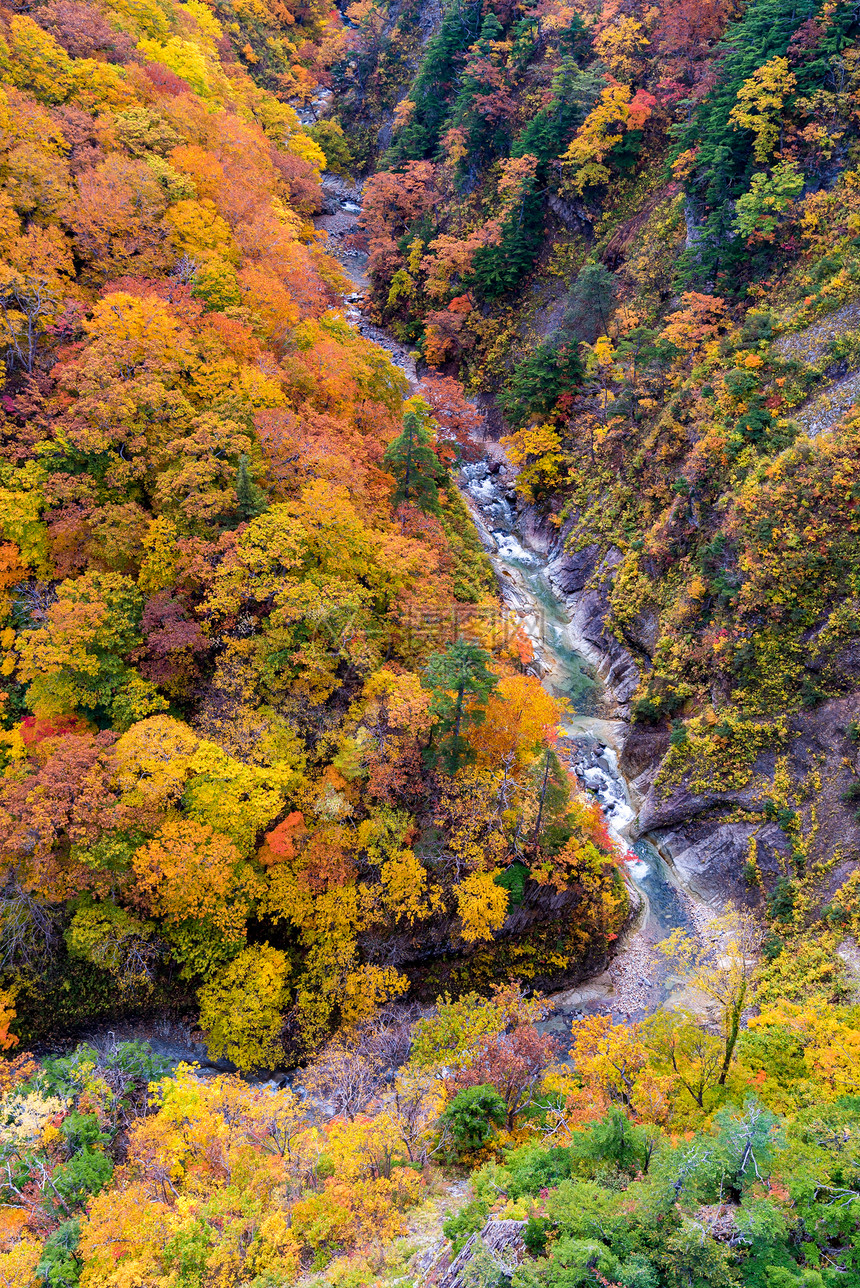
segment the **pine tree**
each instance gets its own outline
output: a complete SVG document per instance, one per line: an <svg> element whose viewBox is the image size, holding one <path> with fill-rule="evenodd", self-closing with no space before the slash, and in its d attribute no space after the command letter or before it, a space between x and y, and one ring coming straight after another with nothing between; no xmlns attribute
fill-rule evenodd
<svg viewBox="0 0 860 1288"><path fill-rule="evenodd" d="M236 510L243 520L249 520L257 516L267 508L267 504L265 496L261 489L255 484L249 469L249 459L243 452L239 459L236 478Z"/></svg>
<svg viewBox="0 0 860 1288"><path fill-rule="evenodd" d="M408 98L416 104L416 110L406 126L399 131L384 160L385 164L393 167L406 161L432 157L450 120L451 110L450 100L446 91L457 82L465 57L466 51L479 34L481 19L481 4L474 2L453 6L443 17L438 31L427 43L418 72L408 92Z"/></svg>
<svg viewBox="0 0 860 1288"><path fill-rule="evenodd" d="M499 396L499 402L509 422L517 427L525 426L533 414L542 416L551 411L561 394L576 388L582 383L583 366L579 356L579 344L575 341L570 341L563 331L556 331L518 362Z"/></svg>
<svg viewBox="0 0 860 1288"><path fill-rule="evenodd" d="M423 426L419 416L414 410L408 410L404 417L402 433L390 443L383 457L383 465L395 476L396 484L391 500L393 507L405 502L415 505L426 513L438 514L440 510L438 482L443 476L442 467L432 447L429 433Z"/></svg>
<svg viewBox="0 0 860 1288"><path fill-rule="evenodd" d="M492 660L489 654L478 646L460 638L444 652L432 655L424 674L424 683L433 693L430 710L437 720L434 753L446 772L453 774L472 751L462 734L465 726L483 723L486 700L497 685L497 678L487 667ZM467 707L466 696L472 699Z"/></svg>

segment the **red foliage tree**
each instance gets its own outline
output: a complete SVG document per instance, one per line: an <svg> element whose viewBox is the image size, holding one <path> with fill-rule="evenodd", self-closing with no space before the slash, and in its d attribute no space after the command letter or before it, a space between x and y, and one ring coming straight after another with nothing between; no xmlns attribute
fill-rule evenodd
<svg viewBox="0 0 860 1288"><path fill-rule="evenodd" d="M713 48L723 33L731 6L730 0L671 0L664 8L656 33L656 39L669 80L681 80L688 86L700 87L697 97L701 96L713 78L714 70L712 59Z"/></svg>
<svg viewBox="0 0 860 1288"><path fill-rule="evenodd" d="M428 161L410 161L398 172L381 172L371 177L365 185L360 226L367 232L370 271L373 276L386 277L399 263L400 259L395 242L419 217L433 208L442 197L436 184L436 167Z"/></svg>
<svg viewBox="0 0 860 1288"><path fill-rule="evenodd" d="M448 1084L448 1091L452 1096L469 1087L487 1084L494 1086L505 1103L508 1129L512 1129L518 1116L531 1107L536 1089L547 1066L557 1053L557 1042L550 1035L540 1034L533 1025L523 1024L506 1034L486 1039L478 1049L470 1065L460 1070Z"/></svg>
<svg viewBox="0 0 860 1288"><path fill-rule="evenodd" d="M481 447L475 440L482 426L482 417L476 408L467 400L461 384L453 377L435 374L423 376L417 391L431 408L432 417L438 427L436 449L440 459L448 465L458 458L473 462L481 457Z"/></svg>
<svg viewBox="0 0 860 1288"><path fill-rule="evenodd" d="M137 57L134 40L114 27L96 10L89 5L72 0L53 0L53 2L33 10L33 19L54 37L57 42L74 58L94 58L100 61L122 64L135 61Z"/></svg>
<svg viewBox="0 0 860 1288"><path fill-rule="evenodd" d="M191 87L187 82L161 63L153 61L147 61L142 68L143 73L156 91L171 96L175 96L191 93Z"/></svg>
<svg viewBox="0 0 860 1288"><path fill-rule="evenodd" d="M170 694L181 697L200 677L196 659L209 647L200 625L190 617L190 610L186 600L180 593L162 592L153 596L145 606L141 624L144 646L140 653L140 672L144 677L161 686Z"/></svg>
<svg viewBox="0 0 860 1288"><path fill-rule="evenodd" d="M0 833L4 838L4 856L16 864L22 885L52 900L62 900L86 887L77 866L68 867L68 852L71 845L85 846L99 839L103 832L116 825L117 796L112 784L114 767L111 749L117 735L107 731L96 734L71 732L57 737L45 737L33 746L28 773L13 779L3 779L0 788ZM28 726L27 738L35 733L36 725Z"/></svg>

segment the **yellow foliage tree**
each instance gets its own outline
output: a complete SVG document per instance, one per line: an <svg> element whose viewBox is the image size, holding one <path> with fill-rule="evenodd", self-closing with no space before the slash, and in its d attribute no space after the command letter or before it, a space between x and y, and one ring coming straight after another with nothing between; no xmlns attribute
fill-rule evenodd
<svg viewBox="0 0 860 1288"><path fill-rule="evenodd" d="M189 919L208 921L230 941L240 941L244 938L245 924L253 898L260 893L259 880L229 838L191 819L172 819L167 821L153 839L135 853L133 865L139 892L150 910L171 923L180 923Z"/></svg>
<svg viewBox="0 0 860 1288"><path fill-rule="evenodd" d="M0 1051L9 1050L18 1044L19 1038L10 1032L10 1026L16 1017L15 1002L18 989L14 986L10 988L0 989Z"/></svg>
<svg viewBox="0 0 860 1288"><path fill-rule="evenodd" d="M757 69L749 79L744 82L738 92L736 105L730 113L729 120L735 128L741 127L751 130L754 136L753 150L757 161L763 164L767 163L778 143L784 114L783 110L786 102L796 88L796 78L786 57L775 57Z"/></svg>
<svg viewBox="0 0 860 1288"><path fill-rule="evenodd" d="M520 1025L532 1024L545 1016L548 1007L539 995L528 998L524 997L518 984L496 986L490 999L471 992L454 999L445 993L438 999L435 1016L418 1021L413 1030L409 1066L413 1069L468 1067L483 1038L497 1036Z"/></svg>
<svg viewBox="0 0 860 1288"><path fill-rule="evenodd" d="M724 1045L724 1057L718 1081L721 1086L725 1083L736 1045L742 1016L750 1001L750 985L755 970L762 937L761 927L750 914L731 909L725 915L710 924L708 941L696 941L684 931L678 930L657 946L659 952L675 972L691 986L716 1003L721 1011Z"/></svg>
<svg viewBox="0 0 860 1288"><path fill-rule="evenodd" d="M27 16L14 14L9 21L8 40L0 41L0 69L4 80L32 94L42 102L53 105L64 102L72 90L72 62L65 51L50 34Z"/></svg>
<svg viewBox="0 0 860 1288"><path fill-rule="evenodd" d="M142 544L146 553L142 562L138 579L138 585L143 592L150 595L169 587L174 583L177 566L177 550L178 530L172 520L165 515L161 515L150 521L148 528L142 538Z"/></svg>
<svg viewBox="0 0 860 1288"><path fill-rule="evenodd" d="M490 766L515 762L528 763L543 743L554 741L562 710L561 704L550 695L536 677L525 675L503 676L487 702L484 721L468 728L467 739L478 755L478 764Z"/></svg>
<svg viewBox="0 0 860 1288"><path fill-rule="evenodd" d="M608 84L602 91L598 102L588 115L563 155L562 162L568 177L568 185L581 195L587 187L609 180L610 172L604 163L607 156L621 139L630 114L631 89L626 85Z"/></svg>
<svg viewBox="0 0 860 1288"><path fill-rule="evenodd" d="M201 200L186 200L175 203L168 211L165 220L171 230L171 239L177 251L187 254L193 258L214 255L231 262L238 262L238 253L228 224L218 213L213 201L205 198Z"/></svg>
<svg viewBox="0 0 860 1288"><path fill-rule="evenodd" d="M96 303L84 327L92 342L87 355L87 368L81 370L78 388L87 391L91 371L102 388L102 379L130 379L143 370L157 372L165 383L189 358L188 339L168 305L158 298L141 298L117 290L105 296Z"/></svg>
<svg viewBox="0 0 860 1288"><path fill-rule="evenodd" d="M137 1120L129 1131L126 1163L113 1185L94 1197L81 1224L80 1254L84 1263L81 1281L84 1288L115 1288L165 1280L167 1242L181 1248L191 1242L198 1249L200 1272L214 1288L228 1288L257 1279L292 1284L299 1269L301 1246L290 1229L284 1198L301 1188L319 1156L318 1133L305 1122L294 1095L251 1087L232 1075L203 1082L190 1067L181 1064L173 1077L150 1089L153 1112ZM201 1244L200 1229L208 1231Z"/></svg>
<svg viewBox="0 0 860 1288"><path fill-rule="evenodd" d="M463 878L454 889L461 926L461 935L466 943L492 940L494 932L503 925L508 909L508 892L496 883L493 872L476 871Z"/></svg>
<svg viewBox="0 0 860 1288"><path fill-rule="evenodd" d="M42 1257L43 1245L26 1238L17 1242L9 1249L0 1251L0 1288L27 1288L36 1283L35 1270Z"/></svg>
<svg viewBox="0 0 860 1288"><path fill-rule="evenodd" d="M561 446L561 439L557 430L547 423L534 426L529 426L502 440L511 461L517 468L515 487L520 496L528 502L533 502L538 494L552 489L562 482L562 470L567 460Z"/></svg>
<svg viewBox="0 0 860 1288"><path fill-rule="evenodd" d="M613 1024L611 1017L596 1015L586 1017L576 1023L572 1031L571 1058L585 1085L593 1087L611 1100L629 1105L634 1097L637 1081L648 1063L649 1052L639 1039L634 1028L623 1024Z"/></svg>
<svg viewBox="0 0 860 1288"><path fill-rule="evenodd" d="M172 36L162 42L154 39L143 39L138 42L138 49L146 59L162 64L186 81L201 98L217 100L219 83L223 83L224 78L197 43L176 36Z"/></svg>
<svg viewBox="0 0 860 1288"><path fill-rule="evenodd" d="M842 1095L855 1096L860 1092L860 1026L852 1008L835 1008L827 995L819 995L801 1003L783 1000L763 1006L759 1014L750 1017L749 1028L754 1031L783 1028L798 1036L804 1049L804 1061L812 1077L825 1087L828 1099Z"/></svg>
<svg viewBox="0 0 860 1288"><path fill-rule="evenodd" d="M284 1012L288 998L287 980L290 972L289 961L285 954L265 944L247 947L213 980L206 984L199 992L200 1025L206 1035L207 1049L213 1058L228 1057L242 1073L263 1066L274 1067L283 1057L283 1047L280 1041Z"/></svg>
<svg viewBox="0 0 860 1288"><path fill-rule="evenodd" d="M22 564L33 569L42 577L50 577L53 572L49 558L46 526L40 517L45 504L43 495L37 488L38 478L28 471L30 477L20 477L26 473L20 470L17 477L12 476L15 483L25 485L20 488L0 488L0 532L9 541L15 543Z"/></svg>
<svg viewBox="0 0 860 1288"><path fill-rule="evenodd" d="M185 789L184 804L189 816L228 835L243 854L250 855L255 849L258 836L285 808L287 794L299 788L303 780L299 768L285 760L265 767L247 764L231 756L214 742L202 739L193 753L189 765L189 778Z"/></svg>
<svg viewBox="0 0 860 1288"><path fill-rule="evenodd" d="M594 52L606 65L615 78L627 83L635 79L644 51L651 45L642 22L630 15L621 13L596 36L593 43Z"/></svg>
<svg viewBox="0 0 860 1288"><path fill-rule="evenodd" d="M188 726L172 717L164 715L155 715L135 723L118 740L115 748L116 766L116 784L122 794L122 802L130 817L139 823L148 823L176 805L191 769L191 758L199 743L199 739Z"/></svg>
<svg viewBox="0 0 860 1288"><path fill-rule="evenodd" d="M394 918L404 917L410 925L432 914L433 908L427 898L427 872L411 849L402 849L386 858L379 870L386 911Z"/></svg>
<svg viewBox="0 0 860 1288"><path fill-rule="evenodd" d="M407 990L409 982L407 978L392 968L386 968L370 965L364 965L346 975L338 997L342 1023L348 1028L371 1018L379 1006L393 1001Z"/></svg>

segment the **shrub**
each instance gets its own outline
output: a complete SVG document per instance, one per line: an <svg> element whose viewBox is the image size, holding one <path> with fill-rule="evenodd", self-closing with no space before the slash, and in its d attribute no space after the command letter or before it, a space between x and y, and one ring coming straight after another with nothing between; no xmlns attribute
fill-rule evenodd
<svg viewBox="0 0 860 1288"><path fill-rule="evenodd" d="M440 1118L440 1125L449 1131L458 1152L473 1152L483 1147L491 1138L496 1127L505 1123L506 1111L504 1102L496 1089L487 1083L464 1089L453 1098Z"/></svg>

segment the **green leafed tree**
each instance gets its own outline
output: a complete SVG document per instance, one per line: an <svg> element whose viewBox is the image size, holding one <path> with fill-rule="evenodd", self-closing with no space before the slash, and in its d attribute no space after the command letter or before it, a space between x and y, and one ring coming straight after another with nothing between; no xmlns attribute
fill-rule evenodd
<svg viewBox="0 0 860 1288"><path fill-rule="evenodd" d="M449 1131L456 1149L463 1152L471 1152L481 1148L492 1136L495 1128L502 1125L505 1120L505 1105L496 1088L487 1083L462 1090L452 1100L440 1118L440 1125Z"/></svg>
<svg viewBox="0 0 860 1288"><path fill-rule="evenodd" d="M805 179L791 160L778 163L770 172L759 172L753 175L749 190L739 198L736 204L735 228L746 238L758 232L769 238L776 230L782 218L791 207L793 200L801 194Z"/></svg>
<svg viewBox="0 0 860 1288"><path fill-rule="evenodd" d="M239 458L236 479L236 509L243 520L249 520L257 516L267 509L267 503L265 495L253 480L247 455L243 452Z"/></svg>

